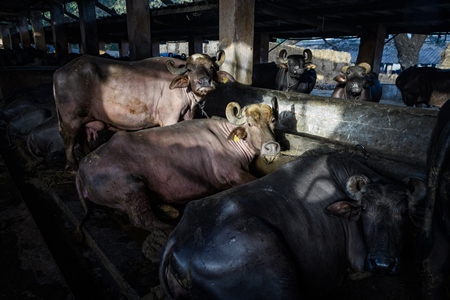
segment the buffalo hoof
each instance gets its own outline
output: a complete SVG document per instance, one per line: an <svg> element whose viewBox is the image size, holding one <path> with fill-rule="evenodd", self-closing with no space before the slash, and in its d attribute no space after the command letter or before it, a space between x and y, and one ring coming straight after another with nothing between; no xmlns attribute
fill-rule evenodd
<svg viewBox="0 0 450 300"><path fill-rule="evenodd" d="M152 263L159 264L160 260L160 251L161 249L165 244L168 238L169 234L160 230L153 230L147 237L143 243L142 247L142 251L145 257L151 261Z"/></svg>

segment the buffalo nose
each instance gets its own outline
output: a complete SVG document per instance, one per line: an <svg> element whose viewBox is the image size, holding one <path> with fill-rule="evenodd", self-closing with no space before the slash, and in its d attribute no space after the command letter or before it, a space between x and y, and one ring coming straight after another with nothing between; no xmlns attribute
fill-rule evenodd
<svg viewBox="0 0 450 300"><path fill-rule="evenodd" d="M280 145L276 142L268 142L264 144L262 148L262 155L267 155L274 156L280 153Z"/></svg>
<svg viewBox="0 0 450 300"><path fill-rule="evenodd" d="M397 272L398 264L398 260L397 258L387 257L383 255L371 255L369 254L366 261L366 270L370 272L374 272L386 274L394 274Z"/></svg>
<svg viewBox="0 0 450 300"><path fill-rule="evenodd" d="M205 87L206 86L211 86L211 79L210 77L204 76L205 77L201 77L198 81L198 84L201 86Z"/></svg>

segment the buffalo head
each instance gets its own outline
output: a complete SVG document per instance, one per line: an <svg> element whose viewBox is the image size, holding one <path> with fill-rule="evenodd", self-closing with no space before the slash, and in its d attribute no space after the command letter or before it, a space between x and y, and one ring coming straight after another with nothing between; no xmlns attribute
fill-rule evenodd
<svg viewBox="0 0 450 300"><path fill-rule="evenodd" d="M275 123L278 118L278 102L275 96L272 100L272 107L266 104L254 104L248 105L241 109L240 105L236 102L229 103L226 108L226 118L232 123L238 126L229 134L228 139L233 140L237 142L242 141L251 145L254 149L258 149L260 151L260 155L268 162L272 162L275 157L280 153L280 146L275 140L274 133ZM236 108L238 112L234 112Z"/></svg>
<svg viewBox="0 0 450 300"><path fill-rule="evenodd" d="M413 178L407 178L403 181L405 185L400 185L387 182L371 182L365 175L356 175L349 178L346 184L346 191L348 196L355 201L337 201L326 208L333 215L353 221L360 220L364 237L364 242L367 253L364 267L366 271L391 274L395 274L398 270L398 255L400 252L401 242L404 228L409 217L413 216L414 208L418 202L422 201L426 195L426 185L421 179Z"/></svg>
<svg viewBox="0 0 450 300"><path fill-rule="evenodd" d="M170 89L179 88L189 88L197 97L199 102L205 95L214 90L217 83L225 83L229 81L235 82L235 80L232 75L224 71L219 71L219 67L225 61L225 53L223 50L219 50L216 55L216 57L211 57L206 54L194 54L188 57L185 64L177 68L173 60L168 60L166 63L168 70L173 74L179 75L174 78L169 87Z"/></svg>
<svg viewBox="0 0 450 300"><path fill-rule="evenodd" d="M298 78L304 73L305 69L307 70L316 68L316 66L311 62L312 58L312 53L310 49L305 49L302 55L298 54L292 55L287 56L287 51L284 49L282 49L279 54L278 61L278 66L288 71L290 77Z"/></svg>

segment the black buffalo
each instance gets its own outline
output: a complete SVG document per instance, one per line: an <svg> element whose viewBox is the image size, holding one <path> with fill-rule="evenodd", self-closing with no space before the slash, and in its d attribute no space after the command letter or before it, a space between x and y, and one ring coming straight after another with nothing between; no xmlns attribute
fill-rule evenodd
<svg viewBox="0 0 450 300"><path fill-rule="evenodd" d="M413 205L427 194L425 184L421 179L407 178L402 185L391 182L353 159L331 156L313 157L303 157L284 165L276 171L250 183L189 203L180 222L170 236L162 255L159 274L162 287L169 299L301 299L301 295L307 299L327 293L341 284L350 268L353 272L374 272L394 275L399 270L399 255L404 227L413 211Z"/></svg>
<svg viewBox="0 0 450 300"><path fill-rule="evenodd" d="M450 97L450 70L431 67L411 67L400 73L395 83L401 93L403 102L408 106L423 106L427 107L431 105L441 107L445 101L447 101Z"/></svg>
<svg viewBox="0 0 450 300"><path fill-rule="evenodd" d="M425 277L423 290L424 292L424 299L436 300L441 299L449 299L448 291L446 296L444 285L445 280L450 274L450 102L446 102L439 111L437 122L432 132L427 157L428 181L428 203L420 244L422 253L425 259L423 264Z"/></svg>
<svg viewBox="0 0 450 300"><path fill-rule="evenodd" d="M253 66L252 86L257 87L280 90L290 92L311 93L316 83L316 66L311 62L312 54L311 50L307 49L304 50L302 55L299 54L286 56L287 52L285 49L280 51L277 63L257 64Z"/></svg>
<svg viewBox="0 0 450 300"><path fill-rule="evenodd" d="M343 66L341 70L342 74L337 75L334 80L338 82L331 96L332 98L349 99L353 99L362 101L379 102L382 94L382 87L377 75L375 72L371 72L371 68L369 64L365 63L361 63L356 66Z"/></svg>

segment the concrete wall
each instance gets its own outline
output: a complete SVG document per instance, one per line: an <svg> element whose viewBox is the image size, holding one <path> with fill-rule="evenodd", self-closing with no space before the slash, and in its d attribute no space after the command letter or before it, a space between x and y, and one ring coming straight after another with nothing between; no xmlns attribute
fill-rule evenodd
<svg viewBox="0 0 450 300"><path fill-rule="evenodd" d="M342 151L359 152L360 148L355 145L362 145L376 168L381 168L382 173L390 173L395 177L418 176L423 178L428 144L438 111L434 109L428 109L414 108L403 106L337 99L298 93L292 93L263 89L259 89L237 84L220 86L216 92L208 98L205 107L206 112L215 115L224 115L220 113L229 101L236 101L243 105L253 102L263 102L270 104L272 97L276 97L279 101L279 108L280 116L277 127L281 133L285 148L284 154L291 156L310 154L324 154Z"/></svg>

